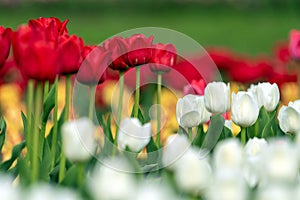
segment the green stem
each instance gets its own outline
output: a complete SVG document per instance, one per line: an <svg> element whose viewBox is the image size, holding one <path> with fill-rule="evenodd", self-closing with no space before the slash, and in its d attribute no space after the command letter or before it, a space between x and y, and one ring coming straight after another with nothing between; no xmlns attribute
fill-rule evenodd
<svg viewBox="0 0 300 200"><path fill-rule="evenodd" d="M94 112L92 111L94 111L95 97L95 91L96 85L92 85L90 86L90 90L89 105L89 114L88 112L89 119L93 121L93 116Z"/></svg>
<svg viewBox="0 0 300 200"><path fill-rule="evenodd" d="M193 137L192 128L188 128L188 136L191 143L193 141Z"/></svg>
<svg viewBox="0 0 300 200"><path fill-rule="evenodd" d="M27 114L26 131L26 141L27 149L29 154L29 158L31 161L32 162L33 155L32 146L32 132L31 134L32 126L32 114L33 104L34 86L34 82L33 80L29 80L28 84L27 105Z"/></svg>
<svg viewBox="0 0 300 200"><path fill-rule="evenodd" d="M246 143L246 128L243 128L242 126L241 131L241 142L244 146Z"/></svg>
<svg viewBox="0 0 300 200"><path fill-rule="evenodd" d="M139 101L140 97L140 66L137 66L136 69L136 86L135 97L134 112L134 118L138 118Z"/></svg>
<svg viewBox="0 0 300 200"><path fill-rule="evenodd" d="M254 134L256 138L258 136L259 126L259 121L258 119L255 123L254 128L255 133Z"/></svg>
<svg viewBox="0 0 300 200"><path fill-rule="evenodd" d="M40 118L42 107L42 83L38 83L37 85L36 92L36 96L35 94L36 99L35 106L35 118L34 122L33 141L33 148L32 175L32 182L36 182L38 180L39 170L39 150L40 152L39 145L39 130Z"/></svg>
<svg viewBox="0 0 300 200"><path fill-rule="evenodd" d="M65 103L65 112L64 121L67 122L69 118L70 100L71 81L71 77L72 76L68 75L66 77L66 86ZM60 184L63 180L65 176L65 172L66 158L63 149L63 144L60 146L62 146L60 162L59 175L59 182Z"/></svg>
<svg viewBox="0 0 300 200"><path fill-rule="evenodd" d="M55 164L56 152L57 141L58 133L58 122L57 118L58 112L58 80L58 76L57 76L54 83L55 87L55 94L54 98L55 104L53 114L53 120L54 124L53 127L53 131L51 147L52 154L51 163L51 169L54 169Z"/></svg>
<svg viewBox="0 0 300 200"><path fill-rule="evenodd" d="M160 107L161 105L161 92L162 78L162 74L158 73L157 76L157 130L156 143L159 148L161 145L161 141L160 143L161 137L161 111Z"/></svg>
<svg viewBox="0 0 300 200"><path fill-rule="evenodd" d="M122 113L123 96L124 94L124 71L120 71L119 87L120 87L119 95L118 108L117 115L116 128L115 141L117 141L117 137L119 126L121 121Z"/></svg>
<svg viewBox="0 0 300 200"><path fill-rule="evenodd" d="M49 90L49 81L45 81L44 84L44 96L43 94L44 102L48 94Z"/></svg>
<svg viewBox="0 0 300 200"><path fill-rule="evenodd" d="M84 180L84 174L85 172L84 163L81 162L77 164L78 168L78 172L77 176L78 175L77 179L78 183L78 186L83 186Z"/></svg>

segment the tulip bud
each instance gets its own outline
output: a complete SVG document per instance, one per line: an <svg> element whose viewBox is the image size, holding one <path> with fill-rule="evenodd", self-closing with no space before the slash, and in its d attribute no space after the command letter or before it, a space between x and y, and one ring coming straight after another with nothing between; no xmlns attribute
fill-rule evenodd
<svg viewBox="0 0 300 200"><path fill-rule="evenodd" d="M232 94L232 106L231 110L232 118L233 122L240 126L244 127L248 127L254 124L256 121L258 117L259 113L259 109L256 101L250 92L238 92L237 94L233 93Z"/></svg>
<svg viewBox="0 0 300 200"><path fill-rule="evenodd" d="M270 112L276 109L277 106L279 102L280 96L279 88L278 87L276 83L271 84L267 82L263 82L265 83L260 83L256 86L256 90L257 100L259 107L263 105L266 110L266 111Z"/></svg>
<svg viewBox="0 0 300 200"><path fill-rule="evenodd" d="M205 89L204 94L204 98L205 106L208 111L212 113L216 113L220 114L224 113L228 111L230 107L230 87L228 82L227 86L225 83L221 82L211 82L213 83L209 83Z"/></svg>
<svg viewBox="0 0 300 200"><path fill-rule="evenodd" d="M150 123L149 123L142 125L140 121L136 118L126 118L121 121L120 126L118 133L118 145L120 149L125 150L127 146L131 151L135 152L139 152L140 151L150 142L151 136L151 127Z"/></svg>
<svg viewBox="0 0 300 200"><path fill-rule="evenodd" d="M66 156L70 161L77 162L82 162L86 161L91 158L91 157L94 152L96 147L94 137L94 131L95 129L93 123L87 118L81 118L73 121L67 122L62 126L62 135L63 149Z"/></svg>
<svg viewBox="0 0 300 200"><path fill-rule="evenodd" d="M290 106L282 106L280 110L279 109L278 117L279 125L281 130L286 133L296 134L300 132L300 112L291 104L288 105Z"/></svg>
<svg viewBox="0 0 300 200"><path fill-rule="evenodd" d="M177 120L180 126L185 128L189 128L198 126L200 124L206 123L210 118L210 114L206 109L204 103L204 98L203 96L193 95L189 94L178 100L176 107L176 112Z"/></svg>

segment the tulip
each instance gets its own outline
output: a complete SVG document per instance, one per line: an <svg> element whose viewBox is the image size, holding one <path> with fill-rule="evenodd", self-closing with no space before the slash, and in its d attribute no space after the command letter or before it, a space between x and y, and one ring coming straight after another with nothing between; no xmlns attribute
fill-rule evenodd
<svg viewBox="0 0 300 200"><path fill-rule="evenodd" d="M228 82L227 86L225 83L221 82L211 82L213 83L209 83L205 89L204 94L204 100L206 109L210 112L213 113L221 114L226 112L229 110L230 106L230 87Z"/></svg>
<svg viewBox="0 0 300 200"><path fill-rule="evenodd" d="M269 185L258 189L257 194L256 200L277 200L290 199L294 199L292 195L292 190L289 186L281 184L271 184Z"/></svg>
<svg viewBox="0 0 300 200"><path fill-rule="evenodd" d="M152 42L154 37L152 36L151 36L148 38L144 37L146 36L142 34L136 34L125 39L127 43L128 47L127 60L127 65L131 67L138 66L140 65L149 63L151 59L151 50Z"/></svg>
<svg viewBox="0 0 300 200"><path fill-rule="evenodd" d="M52 199L59 200L81 200L80 196L74 191L69 189L62 188L58 188L50 185L40 184L39 185L35 185L28 189L30 190L28 191L25 199L28 200L38 200L42 199L47 200L54 200Z"/></svg>
<svg viewBox="0 0 300 200"><path fill-rule="evenodd" d="M183 90L183 94L185 95L189 94L193 94L200 95L200 96L204 95L204 91L206 86L206 84L203 79L201 79L198 81L193 80L190 84L185 86Z"/></svg>
<svg viewBox="0 0 300 200"><path fill-rule="evenodd" d="M170 68L176 64L176 57L177 57L176 53L176 49L174 45L170 44L165 44L159 43L152 46L152 52L150 68L152 72L157 73L166 73L172 69Z"/></svg>
<svg viewBox="0 0 300 200"><path fill-rule="evenodd" d="M181 158L188 150L191 145L188 139L185 135L181 134L175 134L168 137L167 140L166 144L163 150L162 161L163 165L168 168L170 169L174 169L178 162Z"/></svg>
<svg viewBox="0 0 300 200"><path fill-rule="evenodd" d="M83 59L83 55L84 47L83 40L75 35L70 36L66 35L65 36L61 36L59 39L59 46L58 50L59 58L58 63L59 73L64 75L68 74L72 74L77 72L80 66Z"/></svg>
<svg viewBox="0 0 300 200"><path fill-rule="evenodd" d="M296 60L299 60L300 58L300 31L296 30L292 30L290 33L289 49L291 57Z"/></svg>
<svg viewBox="0 0 300 200"><path fill-rule="evenodd" d="M279 88L278 87L276 83L271 84L267 82L263 82L265 83L260 83L256 86L255 90L253 87L252 92L256 94L259 107L264 106L264 107L266 110L266 111L270 112L276 109L277 106L279 102L280 96Z"/></svg>
<svg viewBox="0 0 300 200"><path fill-rule="evenodd" d="M288 106L282 106L280 110L279 111L277 119L278 118L280 128L283 132L292 134L296 134L300 132L300 112L291 104Z"/></svg>
<svg viewBox="0 0 300 200"><path fill-rule="evenodd" d="M70 161L77 162L82 162L86 161L91 158L96 148L94 136L94 132L95 128L92 122L87 118L81 118L73 121L67 122L62 126L62 136L63 150L66 156Z"/></svg>
<svg viewBox="0 0 300 200"><path fill-rule="evenodd" d="M175 175L175 180L179 188L183 191L194 195L198 195L202 194L209 185L210 182L207 180L210 180L212 172L210 165L207 158L203 159L198 158L203 153L196 149L189 149L182 157L179 162L175 169L174 173Z"/></svg>
<svg viewBox="0 0 300 200"><path fill-rule="evenodd" d="M255 99L254 98L251 93L247 92L238 92L237 94L233 93L232 94L232 107L231 111L232 117L233 122L240 126L244 127L248 127L254 124L256 121L258 117L259 113L259 109Z"/></svg>
<svg viewBox="0 0 300 200"><path fill-rule="evenodd" d="M2 26L0 26L0 67L4 64L9 54L10 50L11 41L10 38L11 30L10 28L6 28L6 29Z"/></svg>
<svg viewBox="0 0 300 200"><path fill-rule="evenodd" d="M155 182L153 183L149 181L145 181L142 185L138 187L137 191L134 198L131 199L140 200L160 200L173 199L177 199L174 195L172 190L166 185L162 183L157 183Z"/></svg>
<svg viewBox="0 0 300 200"><path fill-rule="evenodd" d="M20 189L16 187L13 184L13 178L9 176L1 174L0 175L0 193L1 199L17 200L22 199L22 195Z"/></svg>
<svg viewBox="0 0 300 200"><path fill-rule="evenodd" d="M177 120L180 126L186 128L190 128L198 126L200 124L206 123L210 118L210 114L206 109L204 103L204 97L202 96L195 95L189 94L178 100L176 107L176 114Z"/></svg>
<svg viewBox="0 0 300 200"><path fill-rule="evenodd" d="M118 145L120 149L125 150L127 146L130 150L134 152L138 152L142 150L150 141L151 137L151 127L150 123L149 123L142 125L140 121L136 118L126 118L121 121L120 126L118 132L118 138L117 136Z"/></svg>

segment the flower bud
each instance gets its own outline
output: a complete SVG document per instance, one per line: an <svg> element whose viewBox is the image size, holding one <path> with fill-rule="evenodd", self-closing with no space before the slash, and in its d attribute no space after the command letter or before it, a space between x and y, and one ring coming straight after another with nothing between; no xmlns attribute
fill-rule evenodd
<svg viewBox="0 0 300 200"><path fill-rule="evenodd" d="M280 110L279 111L277 119L278 118L280 128L283 132L292 134L296 134L300 132L300 112L292 105L294 104L289 104L289 106L282 106Z"/></svg>
<svg viewBox="0 0 300 200"><path fill-rule="evenodd" d="M263 107L267 110L266 111L270 112L276 109L277 106L279 102L280 96L279 88L278 87L276 83L271 84L267 82L263 82L265 83L259 83L256 88L256 92L258 104L260 106L265 106Z"/></svg>

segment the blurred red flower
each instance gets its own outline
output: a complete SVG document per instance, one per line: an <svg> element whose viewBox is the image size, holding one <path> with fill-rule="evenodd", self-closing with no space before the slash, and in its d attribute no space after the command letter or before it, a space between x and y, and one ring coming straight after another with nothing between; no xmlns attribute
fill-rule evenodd
<svg viewBox="0 0 300 200"><path fill-rule="evenodd" d="M2 26L0 26L0 67L4 64L9 54L10 50L11 41L10 39L11 29L9 28L5 28Z"/></svg>
<svg viewBox="0 0 300 200"><path fill-rule="evenodd" d="M191 94L202 95L200 96L204 95L204 92L206 85L205 81L202 79L198 80L200 81L193 80L190 84L186 85L183 89L183 93L184 95Z"/></svg>
<svg viewBox="0 0 300 200"><path fill-rule="evenodd" d="M289 49L291 57L296 60L300 60L300 31L296 30L292 30L290 33Z"/></svg>
<svg viewBox="0 0 300 200"><path fill-rule="evenodd" d="M164 73L168 72L176 63L177 54L176 53L176 49L174 45L170 44L166 44L158 43L159 44L154 44L151 49L152 51L151 59L150 62L151 62L150 67L151 71L157 73L157 72Z"/></svg>

